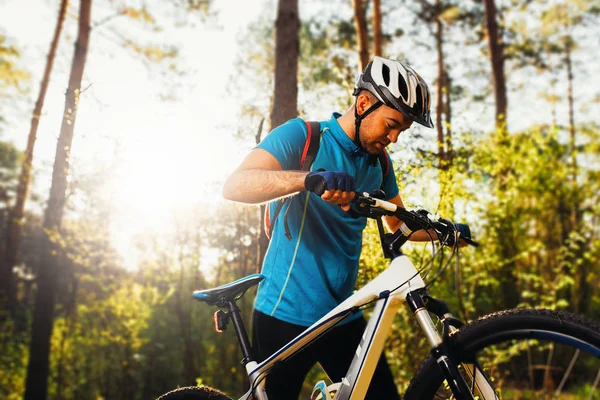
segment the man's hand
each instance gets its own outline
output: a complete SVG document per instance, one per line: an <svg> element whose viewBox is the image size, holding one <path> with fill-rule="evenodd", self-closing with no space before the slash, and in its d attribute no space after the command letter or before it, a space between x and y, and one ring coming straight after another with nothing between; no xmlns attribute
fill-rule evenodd
<svg viewBox="0 0 600 400"><path fill-rule="evenodd" d="M467 224L457 223L455 225L456 229L459 234L459 246L457 247L461 248L467 246L467 243L463 240L461 239L464 238L471 239L471 234L469 226ZM451 246L450 247L454 246L454 237L450 237L448 243L447 241L447 246Z"/></svg>
<svg viewBox="0 0 600 400"><path fill-rule="evenodd" d="M308 174L305 179L305 186L307 190L311 191L320 196L324 200L331 203L340 205L344 211L348 211L350 207L350 203L354 196L354 178L344 172L337 172L318 170Z"/></svg>

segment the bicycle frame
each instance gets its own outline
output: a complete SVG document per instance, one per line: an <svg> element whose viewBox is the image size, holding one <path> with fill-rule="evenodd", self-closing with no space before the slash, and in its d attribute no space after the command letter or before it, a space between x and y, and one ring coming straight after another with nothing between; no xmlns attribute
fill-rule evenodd
<svg viewBox="0 0 600 400"><path fill-rule="evenodd" d="M386 270L331 311L275 353L259 364L253 361L245 365L250 381L250 390L238 400L246 400L252 398L260 400L268 400L265 388L265 377L274 365L291 357L343 320L354 313L356 307L375 300L377 301L353 360L335 398L337 400L353 400L364 399L397 310L407 299L411 292L425 287L425 283L408 257L401 255L393 260ZM443 341L426 309L423 307L414 311L418 321L433 348Z"/></svg>

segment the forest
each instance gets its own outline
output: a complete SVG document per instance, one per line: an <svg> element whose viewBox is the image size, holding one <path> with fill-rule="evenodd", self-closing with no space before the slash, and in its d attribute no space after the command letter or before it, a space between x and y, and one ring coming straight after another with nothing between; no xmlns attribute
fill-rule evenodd
<svg viewBox="0 0 600 400"><path fill-rule="evenodd" d="M600 3L594 0L233 0L77 0L0 1L0 400L153 399L180 386L208 385L238 399L249 389L234 329L215 333L213 315L216 310L192 298L193 291L219 286L259 271L269 242L263 230L264 206L251 206L223 200L222 184L249 151L275 128L290 119L323 120L352 106L355 78L375 55L404 61L416 69L430 86L434 130L414 125L388 148L406 208L421 208L454 221L468 223L479 246L461 248L458 261L431 282L430 294L446 300L456 315L467 322L496 311L517 308L542 308L573 313L600 322ZM401 394L430 350L409 310L401 308L384 350ZM376 223L370 220L364 233L357 290L389 265L382 252ZM543 381L540 390L525 398L551 398L559 383L549 362L530 370L531 381ZM429 262L433 244L410 243L403 250L417 266ZM248 329L256 290L252 289L238 302ZM308 375L302 397L308 399L315 382L325 375L317 365ZM573 384L566 399L584 399L589 388ZM591 384L600 370L577 371ZM570 364L557 352L553 364Z"/></svg>

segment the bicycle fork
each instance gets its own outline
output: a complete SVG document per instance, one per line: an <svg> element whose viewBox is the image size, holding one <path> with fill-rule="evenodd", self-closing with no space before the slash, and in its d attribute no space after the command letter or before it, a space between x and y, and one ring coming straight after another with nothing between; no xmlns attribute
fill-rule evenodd
<svg viewBox="0 0 600 400"><path fill-rule="evenodd" d="M429 309L441 319L452 319L460 325L463 324L452 316L446 304L429 296L425 289L419 289L407 294L406 300L410 308L417 320L428 341L432 348L431 352L442 372L452 392L457 400L473 400L474 396L464 378L458 369L458 366L450 359L448 349L447 340L444 340L437 330L429 313ZM481 385L487 387L485 391L495 393L485 378ZM480 369L475 364L470 371L472 375L475 369ZM448 324L446 329L455 329L452 325ZM484 397L485 399L497 397L493 397Z"/></svg>

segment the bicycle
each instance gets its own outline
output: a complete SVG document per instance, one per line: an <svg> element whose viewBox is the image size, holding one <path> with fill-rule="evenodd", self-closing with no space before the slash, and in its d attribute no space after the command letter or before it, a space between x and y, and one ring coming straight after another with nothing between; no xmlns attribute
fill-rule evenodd
<svg viewBox="0 0 600 400"><path fill-rule="evenodd" d="M516 309L489 314L466 325L451 313L446 303L429 295L424 279L435 258L418 270L401 249L415 230L424 229L435 231L440 245L434 257L446 246L451 246L452 254L448 261L438 269L436 277L441 275L457 252L459 239L476 246L477 242L461 237L452 221L432 218L425 210L410 211L380 199L378 195L357 192L352 210L359 215L376 219L384 255L392 260L387 269L282 348L260 363L255 362L237 302L248 289L260 282L264 277L257 273L219 287L194 292L194 298L220 308L215 314L215 328L220 331L232 320L243 355L243 361L251 387L239 400L269 400L265 388L265 378L271 370L320 337L337 324L368 306L374 306L355 356L343 380L329 385L320 380L312 391L311 400L355 400L364 398L397 310L402 303L407 303L431 347L430 355L425 359L406 390L404 398L411 400L434 399L473 399L536 398L543 394L550 399L547 388L544 393L535 388L540 384L540 370L543 374L542 383L546 389L549 381L556 383L551 397L600 399L599 383L600 379L600 324L566 312L536 309ZM209 387L185 387L165 394L158 400L231 400L227 395ZM384 233L382 216L396 216L405 223L394 233ZM553 356L572 359L566 367L552 365ZM564 389L585 391L580 397L568 397ZM441 333L430 315L438 317ZM518 363L527 363L526 372ZM589 379L591 383L583 384L583 379Z"/></svg>

